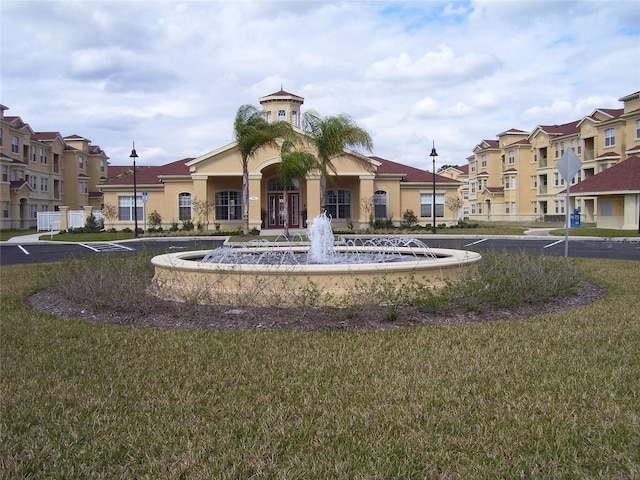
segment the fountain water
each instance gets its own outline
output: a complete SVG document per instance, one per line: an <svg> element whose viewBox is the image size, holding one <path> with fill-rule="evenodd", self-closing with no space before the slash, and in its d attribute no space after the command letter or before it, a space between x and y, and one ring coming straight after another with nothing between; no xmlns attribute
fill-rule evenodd
<svg viewBox="0 0 640 480"><path fill-rule="evenodd" d="M310 247L308 255L313 263L327 263L329 257L335 254L334 239L331 223L331 218L327 215L326 211L324 211L312 220L307 229L310 243Z"/></svg>
<svg viewBox="0 0 640 480"><path fill-rule="evenodd" d="M417 282L437 288L445 284L447 280L458 278L468 273L473 264L481 258L479 253L448 249L431 249L418 239L402 237L381 238L359 242L351 240L335 244L330 218L325 212L313 219L308 228L309 242L258 242L236 246L226 246L209 251L184 252L161 255L152 259L155 271L152 289L157 295L178 300L196 299L203 302L228 303L294 305L309 298L308 292L315 292L314 303L331 305L338 299L349 296L365 282Z"/></svg>

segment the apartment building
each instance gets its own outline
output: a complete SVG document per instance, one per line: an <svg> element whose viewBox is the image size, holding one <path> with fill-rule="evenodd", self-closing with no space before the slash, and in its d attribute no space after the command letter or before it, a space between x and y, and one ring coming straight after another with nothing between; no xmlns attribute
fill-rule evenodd
<svg viewBox="0 0 640 480"><path fill-rule="evenodd" d="M640 91L620 98L624 108L614 109L599 108L582 118L562 125L538 125L530 132L514 129L499 133L496 140L482 140L474 149L472 155L467 158L469 165L469 199L465 206L471 220L498 221L529 221L538 220L565 221L569 213L579 209L582 222L598 224L598 194L571 195L571 205L566 205L567 184L557 167L560 160L568 149L573 149L581 163L581 168L569 184L573 186L608 169L632 156L640 154Z"/></svg>
<svg viewBox="0 0 640 480"><path fill-rule="evenodd" d="M80 209L85 206L91 206L98 209L102 206L102 194L97 187L101 182L106 181L108 172L107 155L98 145L91 145L91 140L75 135L64 137L58 132L36 132L18 116L5 115L7 107L0 104L0 166L2 173L0 184L0 203L2 210L0 221L0 229L22 229L36 226L37 212L56 211L62 204L72 209Z"/></svg>

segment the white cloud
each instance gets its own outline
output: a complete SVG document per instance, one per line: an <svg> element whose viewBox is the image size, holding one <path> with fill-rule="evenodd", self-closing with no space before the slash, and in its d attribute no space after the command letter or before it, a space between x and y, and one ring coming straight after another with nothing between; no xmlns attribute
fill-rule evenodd
<svg viewBox="0 0 640 480"><path fill-rule="evenodd" d="M258 105L258 98L282 88L305 98L304 107L325 115L348 113L372 132L376 155L423 168L430 168L428 154L434 139L439 153L438 164L463 162L478 142L513 127L530 130L540 123L568 123L592 112L596 107L620 108L619 97L638 90L640 76L631 66L640 64L640 13L634 1L510 2L475 0L469 3L449 2L223 1L160 2L147 0L124 2L110 0L62 1L2 0L0 36L2 103L10 108L7 115L18 115L37 131L52 130L83 135L106 150L114 164L127 162L133 139L144 164L159 164L199 155L232 141L232 122L238 106L247 103Z"/></svg>
<svg viewBox="0 0 640 480"><path fill-rule="evenodd" d="M369 67L364 77L370 80L375 80L391 82L396 81L409 81L430 85L437 81L444 82L454 82L467 81L471 78L483 77L490 74L498 68L500 64L499 60L491 54L479 53L472 53L456 56L452 48L442 43L437 51L426 52L423 56L413 61L408 53L403 52L397 56L387 58L377 62Z"/></svg>

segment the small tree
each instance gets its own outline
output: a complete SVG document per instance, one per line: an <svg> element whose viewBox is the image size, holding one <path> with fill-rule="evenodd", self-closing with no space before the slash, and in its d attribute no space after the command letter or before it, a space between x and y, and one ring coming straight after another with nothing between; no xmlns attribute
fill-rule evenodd
<svg viewBox="0 0 640 480"><path fill-rule="evenodd" d="M150 227L154 230L159 229L161 225L162 221L162 218L160 214L155 210L148 215L148 220Z"/></svg>
<svg viewBox="0 0 640 480"><path fill-rule="evenodd" d="M400 225L403 228L413 228L418 225L418 219L417 217L411 209L409 209L404 212Z"/></svg>
<svg viewBox="0 0 640 480"><path fill-rule="evenodd" d="M463 202L460 198L456 196L457 197L448 197L445 201L445 203L448 209L457 216L459 211L463 206Z"/></svg>
<svg viewBox="0 0 640 480"><path fill-rule="evenodd" d="M374 208L374 196L370 197L363 197L361 200L362 208L367 214L369 227L373 228L375 223Z"/></svg>
<svg viewBox="0 0 640 480"><path fill-rule="evenodd" d="M108 204L104 204L102 211L104 218L109 222L111 230L113 230L115 221L118 219L119 213L118 207L114 205Z"/></svg>
<svg viewBox="0 0 640 480"><path fill-rule="evenodd" d="M92 214L87 216L84 227L84 233L99 233L102 228L100 224L96 219L96 217Z"/></svg>
<svg viewBox="0 0 640 480"><path fill-rule="evenodd" d="M194 213L198 216L198 224L202 223L205 228L208 224L210 214L213 212L215 205L214 201L200 200L195 197L192 202L192 209Z"/></svg>

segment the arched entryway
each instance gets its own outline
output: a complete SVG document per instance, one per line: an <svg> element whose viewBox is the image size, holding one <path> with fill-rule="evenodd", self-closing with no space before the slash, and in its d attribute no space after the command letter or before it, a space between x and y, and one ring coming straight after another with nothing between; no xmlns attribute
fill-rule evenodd
<svg viewBox="0 0 640 480"><path fill-rule="evenodd" d="M300 192L300 183L299 179L294 179L292 183L286 190L286 203L285 200L285 190L277 177L272 177L267 180L267 204L265 224L265 228L284 228L286 222L289 228L301 228Z"/></svg>

